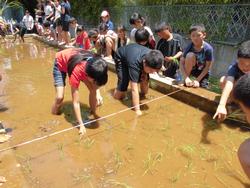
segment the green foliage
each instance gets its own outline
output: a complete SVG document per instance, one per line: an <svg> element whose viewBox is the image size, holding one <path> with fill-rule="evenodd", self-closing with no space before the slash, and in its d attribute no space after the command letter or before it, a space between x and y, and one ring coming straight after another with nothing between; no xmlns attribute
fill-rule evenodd
<svg viewBox="0 0 250 188"><path fill-rule="evenodd" d="M22 4L18 1L12 1L4 0L0 0L0 15L1 17L5 9L6 10L8 8L18 8L22 7Z"/></svg>
<svg viewBox="0 0 250 188"><path fill-rule="evenodd" d="M76 17L81 19L83 22L88 24L91 25L97 26L100 20L100 13L101 15L102 10L110 10L106 7L111 7L118 8L122 6L126 5L124 1L120 0L98 0L93 2L92 0L79 0L77 1L71 1L72 13L72 15Z"/></svg>
<svg viewBox="0 0 250 188"><path fill-rule="evenodd" d="M138 0L137 3L137 5L167 5L184 4L215 4L232 3L248 3L248 0L154 0L153 2L150 0Z"/></svg>

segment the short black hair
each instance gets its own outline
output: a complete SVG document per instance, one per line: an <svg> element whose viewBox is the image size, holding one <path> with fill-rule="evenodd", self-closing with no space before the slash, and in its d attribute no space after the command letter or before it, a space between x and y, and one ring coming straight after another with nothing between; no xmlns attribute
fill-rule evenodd
<svg viewBox="0 0 250 188"><path fill-rule="evenodd" d="M46 21L43 23L44 28L45 27L46 28L50 27L50 22Z"/></svg>
<svg viewBox="0 0 250 188"><path fill-rule="evenodd" d="M87 61L86 72L88 76L94 80L97 86L101 86L106 84L108 79L108 73L107 75L108 67L107 62L99 56L96 54L89 51L84 50L78 51L80 50L74 49L78 52L70 58L68 64L67 70L69 77L70 77L76 65L82 63L83 61Z"/></svg>
<svg viewBox="0 0 250 188"><path fill-rule="evenodd" d="M233 96L236 101L240 102L245 106L249 108L250 108L250 73L244 75L237 81L233 90Z"/></svg>
<svg viewBox="0 0 250 188"><path fill-rule="evenodd" d="M103 58L99 57L93 57L87 61L86 73L87 73L89 77L93 78L97 86L101 86L106 84L108 80L108 67L107 63Z"/></svg>
<svg viewBox="0 0 250 188"><path fill-rule="evenodd" d="M155 26L155 33L157 33L161 32L165 30L170 30L168 31L172 32L172 29L170 25L165 22L163 22Z"/></svg>
<svg viewBox="0 0 250 188"><path fill-rule="evenodd" d="M69 19L69 23L74 23L72 22L77 21L76 18L72 17Z"/></svg>
<svg viewBox="0 0 250 188"><path fill-rule="evenodd" d="M97 38L99 34L99 33L98 29L91 29L90 31L89 29L88 36L90 38Z"/></svg>
<svg viewBox="0 0 250 188"><path fill-rule="evenodd" d="M164 61L164 58L162 54L159 50L150 50L145 56L145 58L144 58L146 66L147 66L154 69L161 69L162 65Z"/></svg>
<svg viewBox="0 0 250 188"><path fill-rule="evenodd" d="M100 33L103 32L104 32L108 31L108 27L106 23L103 22L99 24L98 29Z"/></svg>
<svg viewBox="0 0 250 188"><path fill-rule="evenodd" d="M150 36L149 32L144 28L142 28L138 29L135 33L135 40L137 43L146 42L149 40L149 36Z"/></svg>
<svg viewBox="0 0 250 188"><path fill-rule="evenodd" d="M240 45L237 55L238 58L250 58L250 40L248 40L244 42Z"/></svg>
<svg viewBox="0 0 250 188"><path fill-rule="evenodd" d="M200 32L205 33L206 31L204 24L193 24L190 26L189 33L190 35L193 31L197 31Z"/></svg>
<svg viewBox="0 0 250 188"><path fill-rule="evenodd" d="M78 25L76 29L76 32L80 32L84 31L84 27L82 25Z"/></svg>
<svg viewBox="0 0 250 188"><path fill-rule="evenodd" d="M144 17L142 17L139 13L135 12L136 13L133 13L129 20L129 23L132 25L134 25L137 20L141 20L144 26L146 24L145 21Z"/></svg>

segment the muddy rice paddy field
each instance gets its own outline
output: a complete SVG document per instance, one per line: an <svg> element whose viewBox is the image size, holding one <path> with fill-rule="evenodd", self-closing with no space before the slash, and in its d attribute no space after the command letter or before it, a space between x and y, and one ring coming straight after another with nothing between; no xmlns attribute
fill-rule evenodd
<svg viewBox="0 0 250 188"><path fill-rule="evenodd" d="M114 115L97 122L87 125L87 134L80 139L76 128L54 136L16 148L5 151L0 153L0 175L5 176L8 181L1 187L20 188L78 188L82 187L91 188L111 188L115 187L128 188L164 188L168 187L193 188L210 188L227 187L239 188L249 187L249 182L244 174L237 157L237 150L241 142L250 136L249 132L243 131L237 127L229 125L215 123L208 114L167 96L143 106L143 113L142 117L137 117L133 111L129 110ZM70 88L67 88L62 114L57 117L50 114L51 105L54 99L54 92L52 73L53 61L57 50L31 39L27 39L26 44L2 44L0 50L1 73L3 74L3 80L0 84L0 119L9 130L12 137L9 142L0 145L0 150L14 145L72 127L75 121L71 101ZM122 101L113 100L111 94L116 85L116 75L110 71L108 84L101 89L105 104L98 108L98 114L103 117L130 107L130 95ZM88 100L88 92L83 83L80 89L80 97L82 105L82 114L86 122L94 118L89 115ZM164 94L150 89L147 97L143 102L152 100Z"/></svg>

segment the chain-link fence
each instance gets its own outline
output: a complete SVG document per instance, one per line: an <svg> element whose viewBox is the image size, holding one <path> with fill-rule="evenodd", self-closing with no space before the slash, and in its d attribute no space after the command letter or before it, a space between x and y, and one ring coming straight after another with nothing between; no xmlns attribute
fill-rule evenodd
<svg viewBox="0 0 250 188"><path fill-rule="evenodd" d="M189 28L192 24L198 23L202 23L206 26L207 36L208 40L214 41L235 42L237 43L245 40L250 38L250 4L229 4L224 4L222 5L176 5L168 6L164 5L158 6L131 6L119 8L109 8L112 20L116 26L122 24L130 28L129 23L129 19L131 15L135 12L140 13L146 20L146 24L150 26L153 30L156 24L164 21L168 23L172 26L174 32L179 33L185 36L188 32Z"/></svg>

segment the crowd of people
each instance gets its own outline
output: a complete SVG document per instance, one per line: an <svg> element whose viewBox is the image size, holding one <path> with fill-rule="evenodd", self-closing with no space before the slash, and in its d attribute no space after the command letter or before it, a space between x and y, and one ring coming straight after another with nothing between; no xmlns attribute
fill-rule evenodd
<svg viewBox="0 0 250 188"><path fill-rule="evenodd" d="M201 24L195 24L191 25L189 31L191 42L184 48L183 41L181 36L172 32L171 26L167 23L163 22L156 25L153 32L150 27L146 25L146 21L144 17L138 13L133 13L128 21L133 28L128 36L125 25L120 25L115 28L108 11L105 10L100 13L100 22L97 28L86 31L83 25L79 25L76 19L70 15L71 6L68 0L58 1L60 0L49 0L44 4L39 4L36 13L35 22L27 10L22 22L19 26L13 25L13 36L19 34L24 42L23 37L24 33L31 33L35 32L49 41L53 41L68 48L57 53L53 69L54 84L56 91L56 96L52 108L52 114L60 114L60 109L63 103L66 77L68 74L71 91L74 111L81 135L86 132L81 115L80 108L79 93L78 89L81 81L85 84L89 91L89 105L92 113L97 119L96 107L104 102L98 87L105 85L108 80L108 70L107 61L111 60L115 62L117 77L117 85L113 94L114 98L119 100L124 98L129 85L130 85L132 94L132 104L137 115L143 114L140 108L140 98L146 95L148 91L149 74L161 72L164 76L172 78L183 82L184 86L196 88L200 87L207 88L209 85L210 70L215 60L214 55L213 48L209 43L205 41L206 35L205 25ZM250 99L249 91L250 85L250 40L242 43L238 50L237 60L229 67L227 75L220 79L222 94L217 110L213 117L223 121L227 115L226 104L233 102L238 102L246 114L249 123ZM249 140L242 144L239 150L239 157L244 170L250 179L250 161L249 152L250 144ZM0 34L4 37L5 27L1 26ZM155 40L154 33L158 35L159 41Z"/></svg>

